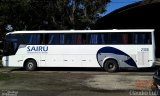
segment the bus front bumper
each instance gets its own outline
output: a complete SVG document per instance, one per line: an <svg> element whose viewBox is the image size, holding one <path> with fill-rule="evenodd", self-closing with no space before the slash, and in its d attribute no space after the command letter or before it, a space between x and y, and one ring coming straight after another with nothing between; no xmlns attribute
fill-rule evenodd
<svg viewBox="0 0 160 96"><path fill-rule="evenodd" d="M7 57L2 57L2 66L4 67L8 67L9 63Z"/></svg>

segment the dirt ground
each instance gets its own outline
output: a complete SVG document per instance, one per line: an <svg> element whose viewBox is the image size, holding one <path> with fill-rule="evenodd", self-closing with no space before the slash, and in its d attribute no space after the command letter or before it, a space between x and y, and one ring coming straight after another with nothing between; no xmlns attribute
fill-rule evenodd
<svg viewBox="0 0 160 96"><path fill-rule="evenodd" d="M1 91L0 95L5 96L7 96L4 94L16 94L19 96L87 96L85 95L92 96L126 96L133 95L134 91L132 91L137 89L136 84L137 80L148 81L152 81L152 77L154 72L154 70L142 71L128 71L113 73L109 73L104 71L100 69L86 69L74 68L76 69L70 68L51 68L49 69L43 68L37 71L33 71L29 72L30 71L24 71L23 69L15 68L0 68L0 91ZM145 86L140 86L143 87L148 87L144 89L146 90L144 91L151 91L151 87ZM151 96L149 95L144 95L147 96ZM151 95L155 96L155 94Z"/></svg>

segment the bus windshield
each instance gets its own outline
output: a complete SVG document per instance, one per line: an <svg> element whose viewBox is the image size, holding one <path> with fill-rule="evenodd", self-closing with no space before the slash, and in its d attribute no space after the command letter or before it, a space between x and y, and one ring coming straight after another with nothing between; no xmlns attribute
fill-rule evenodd
<svg viewBox="0 0 160 96"><path fill-rule="evenodd" d="M7 35L5 39L4 44L3 55L5 56L14 55L15 54L17 49L18 49L19 41L17 37L18 36L12 35Z"/></svg>

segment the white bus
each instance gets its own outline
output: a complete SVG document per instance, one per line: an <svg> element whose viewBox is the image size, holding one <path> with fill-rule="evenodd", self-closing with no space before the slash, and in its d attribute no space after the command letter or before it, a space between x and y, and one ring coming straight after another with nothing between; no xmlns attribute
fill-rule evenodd
<svg viewBox="0 0 160 96"><path fill-rule="evenodd" d="M86 30L54 31L19 31L11 32L7 34L4 42L3 62L3 66L14 67L23 67L27 70L34 70L38 67L96 67L103 68L107 71L112 72L116 71L120 68L138 68L153 67L155 59L155 54L154 33L154 29L136 29L132 30L128 29L126 30Z"/></svg>

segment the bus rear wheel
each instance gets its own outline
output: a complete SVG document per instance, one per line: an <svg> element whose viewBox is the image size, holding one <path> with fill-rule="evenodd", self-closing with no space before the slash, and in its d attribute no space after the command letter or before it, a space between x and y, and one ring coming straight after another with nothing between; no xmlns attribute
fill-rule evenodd
<svg viewBox="0 0 160 96"><path fill-rule="evenodd" d="M29 71L33 71L36 70L37 66L37 64L35 60L29 59L31 60L28 60L26 61L24 66L25 70Z"/></svg>
<svg viewBox="0 0 160 96"><path fill-rule="evenodd" d="M111 59L107 60L104 64L104 69L109 72L114 72L118 71L118 65L117 61L113 59Z"/></svg>

